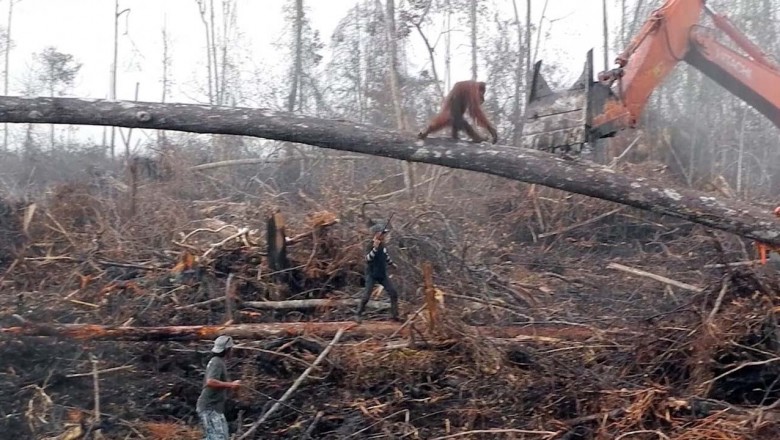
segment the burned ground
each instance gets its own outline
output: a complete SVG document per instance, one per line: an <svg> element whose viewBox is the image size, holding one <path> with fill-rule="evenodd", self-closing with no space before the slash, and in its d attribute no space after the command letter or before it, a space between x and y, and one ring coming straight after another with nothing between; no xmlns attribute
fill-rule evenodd
<svg viewBox="0 0 780 440"><path fill-rule="evenodd" d="M472 431L461 438L594 439L724 439L777 438L780 395L776 306L777 277L768 266L708 267L753 257L748 242L683 222L585 198L460 172L456 181L443 177L434 190L410 202L403 193L381 199L379 218L395 211L390 249L400 266L393 276L402 293L402 311L409 317L425 303L421 287L424 261L432 264L436 288L444 294L440 321L433 329L425 312L414 319L412 337L377 335L370 339L350 337L349 332L284 405L260 429L257 438L434 438ZM140 187L135 215L128 214L128 192L106 192L75 183L55 188L38 199L30 222L25 226L24 215L31 201L3 200L0 206L0 325L6 329L22 323L87 323L114 326L165 326L225 323L225 288L230 273L236 309L232 319L243 323L311 321L313 330L305 336L242 340L229 364L230 374L245 384L226 409L232 430L244 431L284 393L329 342L316 334L316 322L352 320L352 307L256 310L247 302L323 298L356 298L362 286L363 248L369 235L358 212L367 195L346 188L393 189L392 182L363 182L339 162L298 176L282 189L269 179L258 188L245 173L214 178L180 169L172 180L146 182ZM98 427L104 438L198 439L196 408L210 341L103 341L5 335L0 336L0 429L11 438L91 438ZM266 253L266 219L277 210L284 218L287 238L304 234L286 250L291 266L281 278L270 269ZM610 262L645 270L700 289L694 292L606 267ZM500 339L490 329L524 325L532 335ZM100 424L94 418L93 355L99 371ZM383 320L385 312L376 312L368 320ZM603 214L600 220L568 229ZM243 227L247 233L226 241Z"/></svg>

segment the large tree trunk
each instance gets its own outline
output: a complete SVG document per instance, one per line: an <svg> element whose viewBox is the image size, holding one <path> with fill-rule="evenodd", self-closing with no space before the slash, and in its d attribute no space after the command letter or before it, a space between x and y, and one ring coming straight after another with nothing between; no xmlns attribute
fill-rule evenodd
<svg viewBox="0 0 780 440"><path fill-rule="evenodd" d="M151 327L132 327L106 326L87 324L27 324L18 327L0 328L0 335L5 334L17 336L45 336L89 340L134 341L176 341L213 339L219 335L229 335L237 338L258 339L273 337L292 337L306 335L316 335L323 338L332 338L340 328L348 329L345 337L364 338L397 334L401 336L408 336L408 327L399 330L400 323L381 321L366 321L361 324L350 322L314 322L268 323L222 325ZM551 338L573 340L585 340L595 336L594 330L580 326L523 325L502 327L470 327L483 336L497 338L516 338L520 339L537 338ZM616 335L629 335L629 331L625 329L616 329L609 332Z"/></svg>
<svg viewBox="0 0 780 440"><path fill-rule="evenodd" d="M429 139L422 143L411 134L389 131L351 122L316 118L263 109L216 107L187 104L168 104L58 98L34 98L0 97L0 122L98 125L240 135L300 143L327 148L439 165L490 174L598 198L684 219L707 226L780 246L780 224L768 210L734 200L720 200L709 194L674 187L667 183L643 177L633 178L588 161L568 160L541 151L444 139Z"/></svg>

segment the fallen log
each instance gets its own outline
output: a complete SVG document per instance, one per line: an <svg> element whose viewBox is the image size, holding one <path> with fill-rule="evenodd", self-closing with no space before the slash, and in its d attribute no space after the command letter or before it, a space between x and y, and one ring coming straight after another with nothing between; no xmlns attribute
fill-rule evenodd
<svg viewBox="0 0 780 440"><path fill-rule="evenodd" d="M264 301L244 301L240 304L246 307L263 310L288 310L333 307L353 307L359 305L360 299L306 299L304 300ZM390 307L389 303L378 301L369 301L366 306L370 309L379 310L384 310Z"/></svg>
<svg viewBox="0 0 780 440"><path fill-rule="evenodd" d="M317 322L263 323L222 325L147 327L127 327L86 324L40 324L27 322L23 325L14 327L0 328L0 335L51 337L68 338L80 340L143 341L180 341L213 339L220 335L229 335L236 338L259 339L274 337L291 337L307 335L314 335L324 338L333 338L339 329L346 328L345 337L356 338L368 338L374 336L389 336L395 334L401 325L395 322L377 321L365 321L360 324L352 322ZM613 337L640 335L624 329L605 331L578 325L533 324L535 325L492 327L471 327L479 337L508 339L529 340L540 338L552 338L564 340L581 341L596 337L609 335ZM404 335L409 329L403 329L399 334Z"/></svg>
<svg viewBox="0 0 780 440"><path fill-rule="evenodd" d="M189 104L170 104L61 98L26 98L3 96L0 100L0 122L15 123L98 125L248 136L300 143L327 148L475 171L585 195L680 218L763 242L780 246L780 224L767 209L731 199L723 200L706 193L676 187L649 177L632 177L618 173L607 167L583 160L568 160L540 151L497 145L480 145L477 149L472 142L437 139L417 141L412 134L389 131L347 121L329 120L263 109L208 106Z"/></svg>

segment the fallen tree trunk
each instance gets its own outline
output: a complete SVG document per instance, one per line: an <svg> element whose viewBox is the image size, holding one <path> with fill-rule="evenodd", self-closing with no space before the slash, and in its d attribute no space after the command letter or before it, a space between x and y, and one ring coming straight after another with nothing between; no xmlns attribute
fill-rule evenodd
<svg viewBox="0 0 780 440"><path fill-rule="evenodd" d="M304 309L331 307L346 307L359 305L361 299L306 299L302 300L266 301L243 301L241 304L246 307L263 310L281 310ZM384 310L390 308L390 303L379 301L369 301L366 305L367 308L377 310Z"/></svg>
<svg viewBox="0 0 780 440"><path fill-rule="evenodd" d="M704 193L676 188L648 178L632 178L591 162L565 159L540 151L504 146L484 145L446 140L428 139L424 143L407 134L344 121L329 120L263 109L216 107L187 104L169 104L60 98L25 98L0 96L0 122L93 125L100 125L250 136L305 144L327 148L439 165L485 173L603 199L642 209L676 217L771 244L780 245L780 224L769 211L734 200L721 200Z"/></svg>
<svg viewBox="0 0 780 440"><path fill-rule="evenodd" d="M237 338L258 339L273 337L290 337L306 335L314 335L324 338L332 338L341 328L347 328L345 337L358 338L368 338L374 336L389 336L395 334L401 324L393 322L375 321L365 321L361 324L350 322L311 322L243 324L225 325L149 327L127 327L84 324L39 324L29 323L16 327L0 328L0 334L15 336L41 336L67 338L82 340L141 341L179 341L212 339L220 335L229 335ZM537 325L496 327L469 327L482 336L493 338L518 338L522 340L538 338L551 338L571 340L584 340L607 333L583 326L549 325ZM621 336L632 335L626 329L616 329L608 333ZM408 329L404 329L400 334L408 333Z"/></svg>

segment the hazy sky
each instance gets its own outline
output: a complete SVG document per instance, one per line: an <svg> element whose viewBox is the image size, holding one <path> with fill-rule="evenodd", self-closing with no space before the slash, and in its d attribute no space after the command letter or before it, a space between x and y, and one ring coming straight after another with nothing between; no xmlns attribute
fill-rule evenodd
<svg viewBox="0 0 780 440"><path fill-rule="evenodd" d="M63 52L72 54L84 64L71 95L96 98L108 98L110 68L112 52L114 0L15 0L12 37L15 43L11 59L11 94L19 94L26 69L35 53L49 45ZM172 70L175 84L170 101L190 102L194 100L192 82L197 77L201 82L205 73L204 34L195 0L120 0L120 9L131 8L130 14L120 22L120 63L118 99L132 99L136 82L140 82L140 100L159 101L161 92L162 27L166 22L172 43ZM571 61L572 69L569 76L573 80L579 72L587 49L601 47L601 0L549 0L543 31L553 37L541 39L539 58L556 58L560 62ZM257 62L283 69L288 67L289 57L280 55L273 43L285 41L282 7L287 0L238 0L238 26L245 37L246 51L256 56ZM313 27L321 32L323 41L327 44L336 25L357 0L306 0ZM465 40L458 44L453 43L453 80L469 77L469 45ZM507 14L512 14L512 0L485 0L506 9ZM0 23L6 24L8 0L0 0ZM538 22L544 0L533 0L534 21ZM423 52L414 53L421 66L428 60ZM419 45L419 36L413 33L410 38L413 45ZM518 6L524 8L525 1L518 0ZM438 71L444 71L441 63Z"/></svg>

